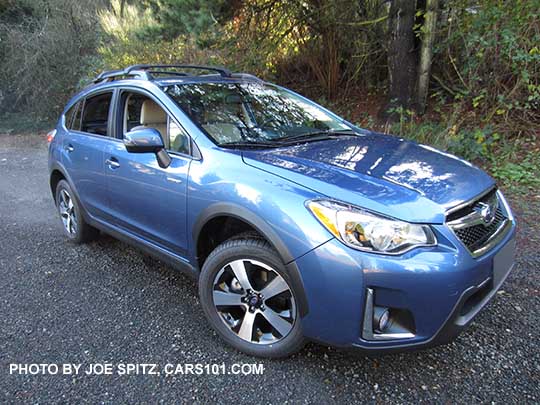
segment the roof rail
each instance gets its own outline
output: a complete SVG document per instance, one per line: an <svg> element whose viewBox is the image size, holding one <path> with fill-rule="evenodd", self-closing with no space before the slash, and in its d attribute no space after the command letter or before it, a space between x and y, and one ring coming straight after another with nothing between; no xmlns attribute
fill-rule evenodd
<svg viewBox="0 0 540 405"><path fill-rule="evenodd" d="M147 64L139 64L127 67L127 68L123 70L127 73L129 73L135 70L140 70L144 71L152 69L179 69L177 68L186 69L193 69L213 71L217 72L223 77L231 77L232 73L228 69L220 67L209 66L201 65L185 65L181 64L177 65L169 65L159 64L155 65Z"/></svg>
<svg viewBox="0 0 540 405"><path fill-rule="evenodd" d="M131 77L146 80L153 80L152 73L161 74L167 74L187 76L187 74L179 72L170 72L166 69L192 69L212 71L218 72L222 77L233 78L233 74L227 68L201 65L182 65L184 64L172 65L158 64L154 65L150 64L137 64L121 69L105 71L98 75L93 81L94 84L108 80L115 80L122 77Z"/></svg>
<svg viewBox="0 0 540 405"><path fill-rule="evenodd" d="M114 80L120 77L125 76L130 76L136 78L140 78L146 80L150 80L149 76L146 72L140 71L125 71L128 69L120 69L118 70L104 71L95 78L92 82L96 83L110 79Z"/></svg>
<svg viewBox="0 0 540 405"><path fill-rule="evenodd" d="M262 79L252 74L248 73L232 73L231 77L241 79L249 79L260 82L264 82Z"/></svg>

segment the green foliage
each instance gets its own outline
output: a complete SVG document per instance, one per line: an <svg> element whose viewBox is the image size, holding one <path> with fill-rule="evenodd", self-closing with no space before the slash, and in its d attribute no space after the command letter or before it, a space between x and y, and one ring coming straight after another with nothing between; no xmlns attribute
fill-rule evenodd
<svg viewBox="0 0 540 405"><path fill-rule="evenodd" d="M497 132L494 132L492 127L488 125L482 128L478 127L471 128L462 126L460 114L456 112L446 115L438 121L422 120L418 119L414 111L396 107L389 112L398 114L398 120L389 127L386 131L415 141L422 144L427 144L456 155L470 161L482 161L487 162L491 159L501 137Z"/></svg>
<svg viewBox="0 0 540 405"><path fill-rule="evenodd" d="M469 160L486 159L490 157L500 137L497 133L492 131L491 127L488 126L483 128L467 129L462 129L454 135L449 137L448 142L448 151Z"/></svg>
<svg viewBox="0 0 540 405"><path fill-rule="evenodd" d="M477 117L485 122L495 123L504 129L514 129L517 122L523 128L531 128L540 122L540 52L538 47L540 42L540 0L519 0L515 1L485 0L472 2L468 0L460 0L449 3L441 21L441 33L436 52L436 61L438 73L444 75L448 88L453 89L453 97L460 102L468 104L475 112Z"/></svg>
<svg viewBox="0 0 540 405"><path fill-rule="evenodd" d="M182 43L174 43L139 37L146 30L151 30L158 25L150 9L142 9L134 5L126 4L122 5L121 0L112 0L110 8L101 10L98 15L101 26L107 40L103 41L98 50L105 67L110 69L115 68L121 68L132 64L149 62L160 63L170 62L170 55L178 53Z"/></svg>
<svg viewBox="0 0 540 405"><path fill-rule="evenodd" d="M527 155L525 159L519 162L514 162L498 159L494 159L490 168L492 174L509 188L513 188L520 185L534 188L538 188L540 185L540 178L538 178L538 174L540 171L540 162L536 156Z"/></svg>
<svg viewBox="0 0 540 405"><path fill-rule="evenodd" d="M218 51L210 49L204 49L199 46L195 37L188 35L175 36L168 34L167 39L161 34L164 29L153 8L142 8L136 5L126 4L122 5L121 0L111 0L111 7L101 10L98 17L106 39L97 50L104 68L108 69L119 68L138 63L178 63L183 62L214 63L220 64L222 60Z"/></svg>
<svg viewBox="0 0 540 405"><path fill-rule="evenodd" d="M159 35L164 39L169 41L180 36L191 34L195 36L202 36L215 28L219 29L219 24L224 22L228 18L232 17L232 13L233 7L225 0L146 0L151 9L158 24L153 31L153 33Z"/></svg>
<svg viewBox="0 0 540 405"><path fill-rule="evenodd" d="M35 114L31 114L19 112L5 112L0 115L0 134L19 134L33 132L43 132L51 130L55 124L54 120L46 116L40 116Z"/></svg>
<svg viewBox="0 0 540 405"><path fill-rule="evenodd" d="M230 23L226 26L225 35L226 40L225 46L232 52L242 55L242 68L259 73L271 71L277 81L313 83L319 92L329 99L335 99L345 91L355 86L379 85L386 76L385 23L387 16L387 8L379 0L367 0L361 1L341 0L326 2L311 0L303 2L282 2L271 0L248 0Z"/></svg>
<svg viewBox="0 0 540 405"><path fill-rule="evenodd" d="M55 117L76 88L81 77L86 75L95 62L94 52L99 40L99 32L95 30L95 11L99 3L74 2L69 0L10 0L8 6L1 9L0 20L0 112L10 112L24 111L42 119Z"/></svg>

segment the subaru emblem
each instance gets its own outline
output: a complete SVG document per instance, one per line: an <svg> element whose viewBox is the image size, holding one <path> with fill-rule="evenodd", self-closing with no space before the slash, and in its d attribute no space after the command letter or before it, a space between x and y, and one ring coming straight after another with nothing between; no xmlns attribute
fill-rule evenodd
<svg viewBox="0 0 540 405"><path fill-rule="evenodd" d="M493 221L495 218L495 209L489 204L482 202L480 202L476 205L475 210L481 217L485 225L490 225Z"/></svg>

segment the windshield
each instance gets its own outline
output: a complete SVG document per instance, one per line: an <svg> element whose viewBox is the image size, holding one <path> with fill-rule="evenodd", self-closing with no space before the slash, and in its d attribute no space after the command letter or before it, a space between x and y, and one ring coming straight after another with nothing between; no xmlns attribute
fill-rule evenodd
<svg viewBox="0 0 540 405"><path fill-rule="evenodd" d="M171 96L187 115L202 128L219 145L246 143L270 144L292 138L296 138L334 131L351 131L350 127L334 118L320 108L285 90L270 85L251 83L194 83L190 84L178 84L164 88L165 92Z"/></svg>

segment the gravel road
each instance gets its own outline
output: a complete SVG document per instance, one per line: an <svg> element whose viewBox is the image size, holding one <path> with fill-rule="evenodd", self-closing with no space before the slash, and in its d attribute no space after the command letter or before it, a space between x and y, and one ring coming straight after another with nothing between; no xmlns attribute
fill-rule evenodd
<svg viewBox="0 0 540 405"><path fill-rule="evenodd" d="M518 265L494 300L477 318L472 326L450 345L420 352L367 357L361 353L342 351L311 344L292 358L274 361L251 358L226 347L207 325L198 302L195 283L172 269L107 236L89 245L73 246L63 236L48 187L46 144L42 136L0 135L0 402L47 403L51 402L132 403L164 402L229 403L346 403L359 402L382 403L454 402L540 403L540 352L539 348L540 300L540 266L538 213L540 206L540 196L534 194L525 202L514 201L520 222L518 242ZM30 375L10 374L10 363L81 363L83 368L91 364L112 363L116 371L111 375ZM234 364L263 364L263 375L205 375L165 374L165 364L222 364L229 372ZM117 368L124 363L155 364L161 375L141 374L120 375Z"/></svg>

